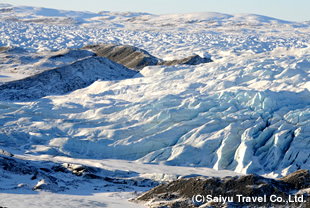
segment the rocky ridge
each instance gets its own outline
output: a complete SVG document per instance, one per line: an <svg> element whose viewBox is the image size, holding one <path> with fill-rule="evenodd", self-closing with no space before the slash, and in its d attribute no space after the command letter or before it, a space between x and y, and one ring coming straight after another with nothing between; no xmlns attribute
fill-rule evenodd
<svg viewBox="0 0 310 208"><path fill-rule="evenodd" d="M212 61L210 58L202 58L196 55L183 59L170 61L164 61L151 55L145 50L132 46L109 44L101 44L99 45L92 45L86 46L80 49L67 49L40 55L31 53L21 48L7 47L0 47L1 58L5 64L2 68L6 71L11 70L12 63L20 62L19 66L15 66L13 72L23 74L23 77L28 74L25 78L11 81L0 84L0 94L1 100L8 100L29 101L38 99L50 95L62 95L88 86L100 79L109 81L130 78L146 66L163 65L178 65L182 64L195 65Z"/></svg>
<svg viewBox="0 0 310 208"><path fill-rule="evenodd" d="M180 179L166 184L162 184L143 194L134 200L136 202L144 202L150 207L154 208L163 207L169 208L182 207L252 207L310 207L310 201L309 193L310 183L310 175L308 170L299 170L289 175L278 179L265 178L255 174L240 176L220 178L215 177L209 178L200 177Z"/></svg>
<svg viewBox="0 0 310 208"><path fill-rule="evenodd" d="M212 62L211 58L203 58L198 55L194 55L181 59L173 60L169 61L165 61L152 55L146 51L142 49L132 46L125 45L109 44L97 44L95 45L89 45L82 48L86 50L90 50L97 54L97 56L104 57L108 58L118 63L123 65L128 68L133 69L140 71L142 69L146 66L165 65L165 66L182 65L195 65Z"/></svg>

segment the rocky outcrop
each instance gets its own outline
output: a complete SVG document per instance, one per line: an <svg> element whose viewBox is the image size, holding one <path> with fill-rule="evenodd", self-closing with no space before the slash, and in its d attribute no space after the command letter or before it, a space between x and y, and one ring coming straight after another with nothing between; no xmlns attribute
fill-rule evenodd
<svg viewBox="0 0 310 208"><path fill-rule="evenodd" d="M301 191L310 188L310 175L308 170L301 170L279 179L270 179L254 174L242 176L219 178L207 178L199 177L186 179L182 179L166 184L160 185L136 198L135 201L144 202L148 202L149 207L235 207L283 207L287 206L292 207L310 207L310 198L306 192Z"/></svg>
<svg viewBox="0 0 310 208"><path fill-rule="evenodd" d="M89 86L94 82L100 79L103 80L118 80L133 77L137 72L129 69L106 58L102 57L88 57L77 61L76 61L71 64L48 70L27 78L6 83L0 86L0 96L1 100L13 100L26 101L33 100L50 95L59 95L71 92L75 90Z"/></svg>
<svg viewBox="0 0 310 208"><path fill-rule="evenodd" d="M146 51L133 46L124 45L108 44L100 44L98 45L91 45L83 47L82 49L88 49L94 52L100 57L105 57L110 59L111 60L123 65L128 68L135 69L139 70L146 66L152 66L158 64L161 60L151 55Z"/></svg>
<svg viewBox="0 0 310 208"><path fill-rule="evenodd" d="M310 186L310 175L308 170L299 170L287 176L281 178L278 180L282 181L289 186L290 189L297 189L297 190L309 188Z"/></svg>
<svg viewBox="0 0 310 208"><path fill-rule="evenodd" d="M10 153L6 151L1 150L0 157L0 168L1 168L7 172L26 175L34 175L38 172L36 168L25 163L21 161L14 158L13 159L13 154Z"/></svg>
<svg viewBox="0 0 310 208"><path fill-rule="evenodd" d="M5 46L1 46L0 48L0 52L16 53L23 53L28 51L24 49L19 47Z"/></svg>
<svg viewBox="0 0 310 208"><path fill-rule="evenodd" d="M10 49L10 47L6 46L1 46L0 48L0 52L2 52L6 51Z"/></svg>
<svg viewBox="0 0 310 208"><path fill-rule="evenodd" d="M140 187L147 187L151 188L160 184L158 182L150 179L141 178L134 172L118 170L113 171L79 164L65 163L64 164L44 161L43 162L27 160L19 157L16 157L12 154L6 151L0 149L0 192L12 192L12 190L33 191L43 191L57 193L72 189L76 190L78 188L87 184L86 186L91 187L95 190L105 190L112 186L118 189L128 188L133 186Z"/></svg>
<svg viewBox="0 0 310 208"><path fill-rule="evenodd" d="M0 100L23 101L29 101L38 99L50 95L62 95L88 86L99 79L104 80L115 80L133 77L137 72L146 66L163 65L169 66L182 64L195 65L212 61L210 58L202 58L197 55L192 56L179 60L165 61L153 56L146 51L132 46L109 44L102 44L98 45L92 45L86 46L81 49L65 49L55 52L50 55L35 56L21 48L9 47L4 46L0 48L0 52L4 52L12 54L24 54L11 59L10 61L14 61L24 63L28 63L27 67L23 66L19 69L14 70L20 73L29 73L28 71L36 72L23 79L9 82L0 85ZM45 66L38 69L32 69L33 65L38 65L38 61Z"/></svg>
<svg viewBox="0 0 310 208"><path fill-rule="evenodd" d="M95 45L89 45L82 48L83 49L91 50L98 55L96 56L105 57L111 59L111 60L123 65L128 68L138 70L138 71L142 69L146 66L163 65L169 66L176 65L197 65L203 63L208 63L213 61L209 58L203 58L198 55L195 55L182 59L168 61L164 61L150 54L146 51L142 49L132 46L125 45L107 44L99 44Z"/></svg>

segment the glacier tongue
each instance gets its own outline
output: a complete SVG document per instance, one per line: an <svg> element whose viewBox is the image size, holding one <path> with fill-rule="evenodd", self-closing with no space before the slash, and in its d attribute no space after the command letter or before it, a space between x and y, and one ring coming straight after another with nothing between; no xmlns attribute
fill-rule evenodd
<svg viewBox="0 0 310 208"><path fill-rule="evenodd" d="M221 70L224 63L212 63L195 66L180 66L170 67L162 66L146 67L132 79L113 81L98 81L87 87L62 96L49 96L31 103L16 103L0 102L1 120L0 143L4 146L17 148L25 152L91 158L111 158L135 160L158 163L163 162L170 165L177 165L211 167L219 170L228 169L246 173L266 173L275 172L283 175L301 168L308 168L310 163L307 159L309 156L308 149L310 107L310 94L307 89L284 79L279 79L267 86L263 85L257 91L257 84L270 80L270 74L262 76L255 86L252 79L257 80L257 76L250 69L261 63L256 59L250 58L248 67L240 67L238 61L232 62L229 70ZM273 77L279 75L283 69L275 64L266 69L256 69L256 73L263 73L270 70ZM220 82L216 77L222 77ZM241 77L235 76L242 73Z"/></svg>
<svg viewBox="0 0 310 208"><path fill-rule="evenodd" d="M310 107L310 83L309 74L310 64L309 23L292 23L255 15L226 15L214 13L179 15L122 14L110 13L92 14L39 9L15 7L1 14L0 29L1 42L2 50L15 46L32 51L36 55L30 55L22 51L14 59L14 54L1 54L0 82L11 81L14 73L16 81L18 75L22 80L0 85L0 144L3 149L20 154L42 154L71 156L75 158L110 158L133 160L154 163L165 163L170 165L208 167L220 170L227 169L245 173L276 174L285 175L298 169L309 169ZM215 62L194 66L158 66L146 67L138 73L127 70L107 60L96 57L90 52L67 54L68 48L78 48L91 44L109 43L127 45L142 48L157 57L168 62L174 59L181 59L196 54L206 58L212 57ZM43 55L53 53L45 51L64 49L63 53L45 59ZM53 18L44 17L43 11L52 12L62 16ZM81 59L67 66L74 54ZM49 25L52 20L58 23L65 19L67 24ZM49 70L36 75L43 68ZM64 70L65 74L58 73L60 68ZM35 75L30 78L24 78L28 74ZM27 23L22 16L30 18ZM49 69L53 65L59 69ZM18 98L18 102L8 100Z"/></svg>

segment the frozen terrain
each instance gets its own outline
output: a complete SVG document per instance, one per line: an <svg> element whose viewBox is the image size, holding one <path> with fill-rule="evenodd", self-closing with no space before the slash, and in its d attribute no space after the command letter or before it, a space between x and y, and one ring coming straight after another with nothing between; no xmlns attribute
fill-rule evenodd
<svg viewBox="0 0 310 208"><path fill-rule="evenodd" d="M0 205L4 207L24 207L29 206L37 208L46 207L109 207L113 208L118 207L145 207L141 205L127 202L133 198L150 189L162 183L170 182L179 178L186 178L196 176L225 176L227 175L234 176L238 174L231 171L218 171L208 168L174 167L163 165L159 165L145 164L134 161L120 160L106 160L84 159L72 158L60 156L51 157L47 155L14 155L6 151L0 150Z"/></svg>
<svg viewBox="0 0 310 208"><path fill-rule="evenodd" d="M255 173L277 177L284 176L297 170L310 168L310 106L310 34L310 22L289 22L259 15L206 13L165 15L155 15L143 13L79 12L27 7L17 7L1 4L0 15L0 62L0 88L18 94L32 96L38 88L29 84L26 91L13 84L24 78L28 79L57 68L67 68L81 62L87 65L87 58L93 61L91 74L96 71L98 64L109 65L115 68L115 64L104 59L104 64L90 50L77 53L73 50L90 44L109 43L131 45L142 49L163 60L181 59L196 54L208 58L212 58L213 62L192 66L149 66L134 74L108 79L96 77L91 83L66 91L59 79L38 83L49 93L35 97L30 101L11 101L4 90L0 91L0 144L2 149L28 160L47 161L66 163L69 159L73 163L92 164L94 160L103 161L117 160L121 170L122 163L129 163L125 166L130 168L131 162L140 164L141 168L136 170L139 176L155 173L142 164L154 164L162 174L170 173L175 178L189 173L209 176L210 169L203 174L197 170L205 168L234 171L239 174ZM77 79L90 80L89 74L79 73ZM183 174L178 173L180 166L186 169ZM223 175L234 173L225 171ZM117 65L118 70L123 69Z"/></svg>
<svg viewBox="0 0 310 208"><path fill-rule="evenodd" d="M139 196L134 200L145 202L148 206L153 208L164 207L211 207L265 207L279 208L288 207L309 207L310 205L308 193L309 192L310 178L309 170L299 170L282 178L275 179L265 178L256 174L250 174L241 176L227 177L222 178L216 177L200 177L182 178L168 183L162 184ZM254 199L258 196L264 197L264 200L254 200L247 201L242 199L240 196L252 196ZM281 196L282 201L278 200L278 201L273 200L273 197L267 197L275 195ZM213 196L217 197L212 202L208 196ZM200 196L206 196L205 200L201 200ZM295 197L301 200L290 200Z"/></svg>

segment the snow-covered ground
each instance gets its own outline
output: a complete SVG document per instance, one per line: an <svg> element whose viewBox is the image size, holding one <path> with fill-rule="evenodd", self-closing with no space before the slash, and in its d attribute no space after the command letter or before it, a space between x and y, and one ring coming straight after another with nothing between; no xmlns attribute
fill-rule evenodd
<svg viewBox="0 0 310 208"><path fill-rule="evenodd" d="M142 163L153 164L160 174L182 175L194 174L207 175L212 173L195 173L202 168L212 168L216 170L230 170L240 173L256 173L277 176L285 175L301 168L309 170L310 126L310 76L310 22L295 23L258 15L246 14L229 15L216 13L157 15L141 13L124 13L102 12L98 14L87 12L62 11L42 8L18 7L0 4L0 46L18 47L11 51L2 52L0 58L0 83L23 78L51 68L65 65L74 61L69 56L61 60L50 59L59 50L66 54L66 48L80 48L88 44L107 43L126 44L141 48L162 59L168 60L187 57L193 54L197 54L203 57L211 57L214 62L195 66L159 66L147 67L132 78L120 80L99 80L87 87L65 95L44 97L33 102L13 102L5 100L0 101L0 147L15 154L35 159L43 155L48 160L54 160L56 155L58 162L73 160L77 163L93 163L92 160L119 159L108 164L120 170L123 163L127 163L126 167L131 167L131 162L140 164L137 172L145 177L155 171ZM77 58L92 56L86 52ZM6 194L6 199L19 196ZM179 166L184 166L184 174L181 174ZM216 172L216 174L233 174L226 172ZM77 200L74 195L70 198L73 201ZM42 197L51 197L42 193ZM9 207L13 204L3 204Z"/></svg>
<svg viewBox="0 0 310 208"><path fill-rule="evenodd" d="M231 175L232 176L239 174L231 171L217 171L213 169L205 168L183 167L173 167L164 165L144 164L136 161L120 160L105 160L83 159L64 157L59 156L53 157L46 155L35 156L33 155L15 155L4 160L0 154L0 166L7 163L0 171L0 206L5 207L53 207L109 207L113 208L120 207L144 207L143 205L135 204L128 201L128 200L136 197L142 193L149 190L161 183L169 182L181 178L186 178L196 176L211 176L215 177Z"/></svg>
<svg viewBox="0 0 310 208"><path fill-rule="evenodd" d="M14 194L0 193L1 197L0 202L3 207L26 208L24 207L41 208L72 207L84 207L95 208L99 207L116 208L121 208L125 207L132 208L141 208L145 207L145 206L130 202L128 202L129 199L135 197L135 195L131 193L121 192L114 192L93 194L93 195L73 193L58 194L43 192L39 193L29 193L28 195L22 194Z"/></svg>

